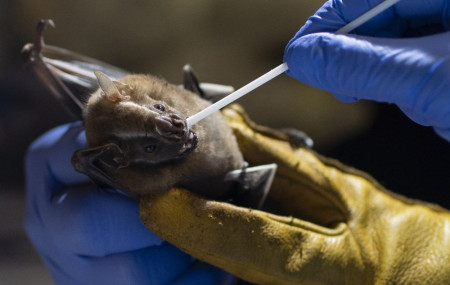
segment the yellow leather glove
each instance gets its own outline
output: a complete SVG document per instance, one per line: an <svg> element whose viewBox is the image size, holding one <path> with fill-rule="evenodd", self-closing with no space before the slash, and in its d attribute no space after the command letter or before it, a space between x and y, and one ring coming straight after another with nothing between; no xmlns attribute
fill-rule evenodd
<svg viewBox="0 0 450 285"><path fill-rule="evenodd" d="M223 111L234 131L246 160L252 165L277 162L278 168L269 197L285 215L277 215L204 199L183 189L173 189L162 196L154 198L145 197L141 199L141 218L148 228L162 238L199 259L222 268L247 281L258 284L450 284L450 213L442 208L402 197L387 191L368 175L321 156L307 149L301 148L295 149L285 140L250 122L239 107L233 106Z"/></svg>

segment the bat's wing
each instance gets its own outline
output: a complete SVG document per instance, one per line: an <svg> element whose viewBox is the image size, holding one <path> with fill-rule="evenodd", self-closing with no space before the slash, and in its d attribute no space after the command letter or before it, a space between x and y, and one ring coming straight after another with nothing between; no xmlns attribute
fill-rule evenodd
<svg viewBox="0 0 450 285"><path fill-rule="evenodd" d="M22 50L22 56L24 60L33 70L41 81L49 88L52 93L69 111L77 119L82 119L82 111L88 95L94 92L98 87L98 83L93 71L97 70L103 72L110 78L114 80L121 78L131 73L125 70L106 63L77 53L66 49L45 44L44 39L44 31L48 25L54 26L53 20L48 19L40 21L37 26L37 34L35 42L26 44ZM234 91L233 87L229 86L209 83L199 83L189 64L184 67L184 83L183 87L196 93L208 100L216 101Z"/></svg>
<svg viewBox="0 0 450 285"><path fill-rule="evenodd" d="M48 25L54 26L53 20L42 20L38 23L37 30L37 36L35 42L26 44L22 50L22 56L25 62L30 65L33 70L42 82L49 88L52 93L77 119L81 119L82 110L86 101L86 97L98 88L98 83L93 71L98 70L103 72L109 77L113 79L120 78L130 73L124 70L92 58L87 57L66 49L45 44L43 36L44 31Z"/></svg>
<svg viewBox="0 0 450 285"><path fill-rule="evenodd" d="M246 167L229 172L224 179L226 181L236 181L236 188L229 194L233 195L230 202L237 205L257 209L261 208L266 198L272 184L272 182L276 172L277 166L276 164L269 164L252 167Z"/></svg>
<svg viewBox="0 0 450 285"><path fill-rule="evenodd" d="M72 166L79 172L85 174L90 177L93 182L101 188L112 188L119 189L130 194L132 196L128 189L118 182L114 177L114 175L119 168L126 166L123 152L116 144L112 143L101 146L76 150L72 157Z"/></svg>

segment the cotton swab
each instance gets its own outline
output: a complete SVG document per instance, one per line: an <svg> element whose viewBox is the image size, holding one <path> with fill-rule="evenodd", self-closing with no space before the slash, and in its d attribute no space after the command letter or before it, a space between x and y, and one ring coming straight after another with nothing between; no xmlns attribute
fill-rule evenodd
<svg viewBox="0 0 450 285"><path fill-rule="evenodd" d="M193 115L187 118L187 125L190 127L208 116L224 107L243 96L272 79L288 70L288 67L286 63L282 63L282 64L254 80L222 99ZM401 0L386 0L381 3L339 29L336 33L341 34L347 33L373 18L382 12L400 1Z"/></svg>
<svg viewBox="0 0 450 285"><path fill-rule="evenodd" d="M365 13L360 16L352 21L341 28L335 33L339 34L344 34L349 32L363 24L379 14L397 3L402 0L385 0Z"/></svg>
<svg viewBox="0 0 450 285"><path fill-rule="evenodd" d="M188 127L192 126L208 116L224 107L243 96L272 79L288 70L288 67L286 63L283 63L275 68L254 80L237 90L222 99L191 116L186 119Z"/></svg>

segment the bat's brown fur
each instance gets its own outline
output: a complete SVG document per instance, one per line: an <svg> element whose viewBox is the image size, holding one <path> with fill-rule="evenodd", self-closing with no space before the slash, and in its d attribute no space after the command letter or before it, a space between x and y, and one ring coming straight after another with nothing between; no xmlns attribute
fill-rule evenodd
<svg viewBox="0 0 450 285"><path fill-rule="evenodd" d="M107 173L110 177L128 190L138 195L157 193L174 187L182 187L213 198L223 196L229 186L223 183L224 176L228 171L242 167L243 159L235 138L221 113L217 112L192 127L198 138L198 145L193 151L182 158L165 163L154 164L131 163L125 167L120 167L113 173ZM180 88L154 76L146 75L129 75L118 81L123 84L116 84L121 93L116 95L115 99L108 98L101 89L92 94L88 102L84 115L88 148L98 147L113 142L118 139L127 138L155 131L154 123L155 119L154 113L149 106L157 104L165 104L169 112L180 113L186 117L191 116L211 104L192 92Z"/></svg>

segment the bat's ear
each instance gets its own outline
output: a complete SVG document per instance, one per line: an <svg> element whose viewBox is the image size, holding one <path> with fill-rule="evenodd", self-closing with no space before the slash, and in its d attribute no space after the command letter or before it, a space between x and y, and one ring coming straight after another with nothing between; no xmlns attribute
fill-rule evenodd
<svg viewBox="0 0 450 285"><path fill-rule="evenodd" d="M209 83L200 83L192 68L188 63L183 68L183 80L184 78L183 87L184 89L188 90L213 103L223 98L233 92L234 88L231 86Z"/></svg>
<svg viewBox="0 0 450 285"><path fill-rule="evenodd" d="M94 73L97 78L100 87L108 99L113 102L118 102L122 101L129 100L131 88L126 84L117 81L113 81L105 74L100 71L94 71Z"/></svg>
<svg viewBox="0 0 450 285"><path fill-rule="evenodd" d="M183 85L184 89L191 91L199 95L199 96L204 97L204 94L201 88L198 80L192 68L189 64L186 64L183 68Z"/></svg>

